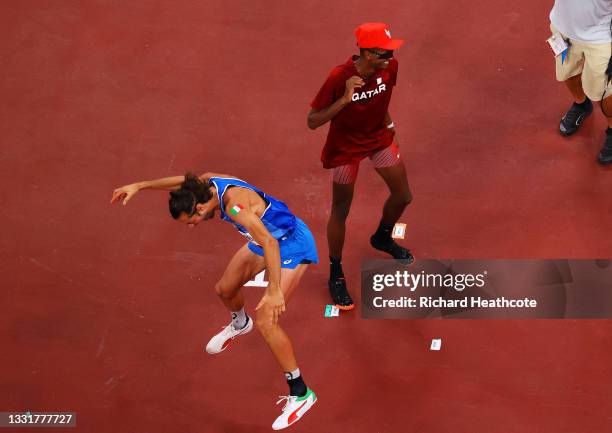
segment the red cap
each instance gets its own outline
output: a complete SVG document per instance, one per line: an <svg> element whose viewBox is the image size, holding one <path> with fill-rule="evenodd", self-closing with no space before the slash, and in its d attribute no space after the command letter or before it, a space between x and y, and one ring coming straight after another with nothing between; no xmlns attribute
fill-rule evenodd
<svg viewBox="0 0 612 433"><path fill-rule="evenodd" d="M388 50L394 50L400 47L404 41L400 39L392 39L391 36L388 25L383 23L364 23L355 29L355 34L357 38L357 43L360 48L380 48Z"/></svg>

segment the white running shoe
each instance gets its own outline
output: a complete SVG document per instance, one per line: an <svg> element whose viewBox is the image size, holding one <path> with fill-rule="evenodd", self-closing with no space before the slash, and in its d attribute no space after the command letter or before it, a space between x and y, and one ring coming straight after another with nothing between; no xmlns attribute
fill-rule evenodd
<svg viewBox="0 0 612 433"><path fill-rule="evenodd" d="M234 339L238 336L246 334L253 329L253 321L247 314L247 323L244 328L237 330L233 328L231 321L228 326L223 327L222 331L211 338L206 347L206 352L210 354L216 354L225 350Z"/></svg>
<svg viewBox="0 0 612 433"><path fill-rule="evenodd" d="M310 389L308 387L306 395L302 397L292 396L281 396L277 404L286 399L285 405L282 410L284 412L276 419L272 426L273 430L278 430L286 428L296 422L313 406L317 400L315 393Z"/></svg>

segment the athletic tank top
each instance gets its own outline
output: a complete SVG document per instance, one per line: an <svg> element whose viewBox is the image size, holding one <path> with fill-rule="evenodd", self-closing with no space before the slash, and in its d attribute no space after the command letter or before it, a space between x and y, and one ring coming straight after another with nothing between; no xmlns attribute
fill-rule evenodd
<svg viewBox="0 0 612 433"><path fill-rule="evenodd" d="M255 192L263 199L267 206L260 219L266 228L274 238L278 240L290 233L296 228L296 218L291 212L285 203L268 195L256 187L242 180L234 178L213 177L209 179L209 183L216 188L220 207L220 218L230 223L244 236L251 242L256 243L246 229L229 217L225 211L225 207L223 197L229 187L239 187L249 189Z"/></svg>

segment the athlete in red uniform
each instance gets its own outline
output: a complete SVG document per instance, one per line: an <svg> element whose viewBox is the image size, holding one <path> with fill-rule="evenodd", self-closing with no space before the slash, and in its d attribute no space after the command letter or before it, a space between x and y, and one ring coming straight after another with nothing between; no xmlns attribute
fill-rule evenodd
<svg viewBox="0 0 612 433"><path fill-rule="evenodd" d="M307 122L310 129L315 129L330 121L328 136L321 157L324 168L333 169L333 191L332 208L327 228L330 263L329 291L336 305L343 309L352 309L354 305L347 289L341 264L341 258L345 235L345 222L349 212L360 162L364 158L368 157L389 188L390 195L384 205L380 224L370 240L372 246L408 263L414 260L409 250L398 245L391 237L393 227L412 198L404 166L397 146L394 141L395 129L388 108L397 75L398 63L393 57L393 51L402 45L402 40L392 39L388 26L382 23L366 23L359 26L355 32L360 50L359 56L353 56L345 63L334 68L311 104Z"/></svg>

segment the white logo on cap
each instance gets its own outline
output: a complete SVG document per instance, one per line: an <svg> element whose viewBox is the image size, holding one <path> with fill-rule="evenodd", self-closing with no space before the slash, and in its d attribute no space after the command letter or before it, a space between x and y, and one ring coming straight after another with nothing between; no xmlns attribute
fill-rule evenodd
<svg viewBox="0 0 612 433"><path fill-rule="evenodd" d="M391 37L391 35L389 30L387 29L384 30L386 34L390 39Z"/></svg>

